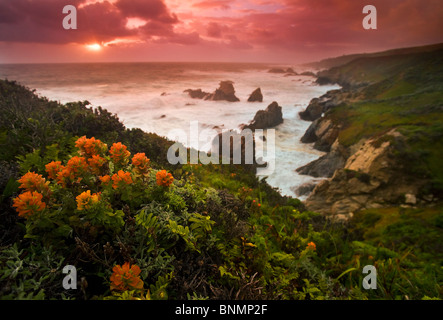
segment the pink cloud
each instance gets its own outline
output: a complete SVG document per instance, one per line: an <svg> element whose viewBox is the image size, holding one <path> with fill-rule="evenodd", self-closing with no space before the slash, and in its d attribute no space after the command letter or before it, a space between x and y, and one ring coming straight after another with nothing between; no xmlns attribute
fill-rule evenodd
<svg viewBox="0 0 443 320"><path fill-rule="evenodd" d="M115 5L125 17L135 17L142 18L148 20L153 20L165 23L175 23L178 21L176 16L170 13L169 10L163 1L159 0L118 0Z"/></svg>
<svg viewBox="0 0 443 320"><path fill-rule="evenodd" d="M159 52L164 49L164 56L175 56L179 59L217 57L224 53L231 58L253 56L260 60L273 58L277 60L289 58L311 59L347 53L386 49L396 47L443 42L443 13L440 0L389 0L371 0L378 10L378 30L365 31L362 26L364 1L334 0L196 0L192 1L172 0L114 0L95 2L91 0L72 0L68 2L78 8L78 29L66 31L62 27L64 1L56 0L0 0L0 43L15 43L65 44L72 43L84 44L94 42L112 43L113 53L125 45L125 51L130 57L129 50L149 50L151 44ZM147 23L136 27L128 27L128 19L135 18ZM237 49L238 55L231 54ZM129 48L127 43L134 43Z"/></svg>
<svg viewBox="0 0 443 320"><path fill-rule="evenodd" d="M217 8L227 10L231 8L230 4L231 4L232 1L230 0L214 0L210 1L204 1L196 3L195 3L191 6L198 8L202 8L206 9L211 8Z"/></svg>

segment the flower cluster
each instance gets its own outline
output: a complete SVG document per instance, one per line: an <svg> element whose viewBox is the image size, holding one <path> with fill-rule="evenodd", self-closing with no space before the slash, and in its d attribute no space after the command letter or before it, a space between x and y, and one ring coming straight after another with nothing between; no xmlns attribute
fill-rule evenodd
<svg viewBox="0 0 443 320"><path fill-rule="evenodd" d="M30 192L32 191L27 191L27 192L20 194L14 201L13 207L15 207L20 217L28 218L38 212L42 211L46 208L46 204L42 201L43 195L36 191Z"/></svg>
<svg viewBox="0 0 443 320"><path fill-rule="evenodd" d="M99 178L103 186L105 186L105 187L111 184L111 177L108 175L104 175L106 176L100 176Z"/></svg>
<svg viewBox="0 0 443 320"><path fill-rule="evenodd" d="M107 145L99 140L93 137L89 139L84 136L77 140L75 144L78 149L79 149L81 154L89 158L95 155L97 155L104 154L107 150Z"/></svg>
<svg viewBox="0 0 443 320"><path fill-rule="evenodd" d="M122 188L133 183L133 181L130 172L124 172L123 170L119 170L118 173L113 175L112 177L113 185L112 185L114 189L117 189Z"/></svg>
<svg viewBox="0 0 443 320"><path fill-rule="evenodd" d="M48 174L48 177L51 179L56 180L59 173L65 168L61 163L61 161L52 161L52 162L46 165L45 167Z"/></svg>
<svg viewBox="0 0 443 320"><path fill-rule="evenodd" d="M110 149L110 154L111 158L116 165L122 165L122 166L128 163L130 155L130 153L127 149L127 147L120 142L116 143L114 143Z"/></svg>
<svg viewBox="0 0 443 320"><path fill-rule="evenodd" d="M23 189L26 191L31 191L31 192L35 191L45 195L49 193L49 182L46 182L45 178L41 175L34 172L29 172L22 176L18 181L20 184L19 188Z"/></svg>
<svg viewBox="0 0 443 320"><path fill-rule="evenodd" d="M94 205L100 201L100 194L95 193L93 194L92 195L90 190L87 191L82 193L78 196L76 197L77 205L77 210L81 211L91 209Z"/></svg>
<svg viewBox="0 0 443 320"><path fill-rule="evenodd" d="M251 206L253 207L260 208L261 206L261 204L255 200L253 200Z"/></svg>
<svg viewBox="0 0 443 320"><path fill-rule="evenodd" d="M110 290L122 291L140 289L144 288L143 287L144 282L140 279L139 275L141 271L137 265L131 265L127 262L122 265L124 266L116 265L113 269L113 273L110 278L111 282Z"/></svg>
<svg viewBox="0 0 443 320"><path fill-rule="evenodd" d="M65 167L61 166L56 179L58 184L62 185L64 188L69 183L77 182L78 184L82 180L82 176L87 172L89 168L85 158L83 157L74 156L70 159Z"/></svg>
<svg viewBox="0 0 443 320"><path fill-rule="evenodd" d="M138 153L134 155L132 159L132 163L136 172L140 174L147 174L149 170L150 159L147 158L145 154L146 153Z"/></svg>
<svg viewBox="0 0 443 320"><path fill-rule="evenodd" d="M114 192L119 192L118 200L132 204L140 202L140 195L147 193L150 173L150 159L143 153L136 153L129 164L131 154L121 142L114 143L109 150L106 144L97 139L84 136L76 140L75 144L78 149L78 153L70 158L67 162L53 161L45 165L46 177L34 172L28 172L18 180L23 193L14 199L14 206L20 217L28 218L45 210L48 219L66 219L63 222L76 224L78 220L74 218L70 219L71 211L66 215L58 215L54 218L55 208L60 212L65 212L65 208L70 210L71 206L62 206L58 200L65 204L69 196L76 200L76 212L88 212L87 217L82 217L93 224L114 228L120 227L124 222L119 210L114 210L111 202L115 199ZM174 181L172 175L164 170L157 172L157 184L164 187L169 187ZM37 219L31 222L39 223Z"/></svg>
<svg viewBox="0 0 443 320"><path fill-rule="evenodd" d="M101 173L101 170L107 162L105 158L104 158L99 155L93 155L92 157L88 159L88 162L90 166L92 173L97 174L97 175Z"/></svg>
<svg viewBox="0 0 443 320"><path fill-rule="evenodd" d="M306 248L309 250L314 251L316 250L316 244L313 242L309 242L311 243L308 243Z"/></svg>
<svg viewBox="0 0 443 320"><path fill-rule="evenodd" d="M165 170L159 170L156 175L156 179L157 185L165 187L168 187L173 183L174 179L172 175Z"/></svg>

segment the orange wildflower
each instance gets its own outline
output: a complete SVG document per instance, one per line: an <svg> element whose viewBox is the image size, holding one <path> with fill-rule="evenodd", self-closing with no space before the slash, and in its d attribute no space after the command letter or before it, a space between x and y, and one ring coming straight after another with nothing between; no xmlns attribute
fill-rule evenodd
<svg viewBox="0 0 443 320"><path fill-rule="evenodd" d="M120 142L118 143L114 143L110 149L110 153L111 157L115 164L120 164L122 165L127 163L129 159L130 155L130 153L127 149L127 147Z"/></svg>
<svg viewBox="0 0 443 320"><path fill-rule="evenodd" d="M108 175L103 176L99 177L99 178L103 185L108 185L110 183L111 179L112 178Z"/></svg>
<svg viewBox="0 0 443 320"><path fill-rule="evenodd" d="M129 266L131 265L126 261L123 266L117 265L113 267L113 273L110 278L111 282L110 288L111 290L124 291L131 289L142 289L144 282L140 279L139 275L141 271L139 267L136 265Z"/></svg>
<svg viewBox="0 0 443 320"><path fill-rule="evenodd" d="M74 182L77 178L77 182L80 182L82 178L80 176L87 172L88 168L85 158L81 157L75 156L68 161L67 166L62 169L57 175L57 182L65 187L68 182Z"/></svg>
<svg viewBox="0 0 443 320"><path fill-rule="evenodd" d="M22 184L18 187L27 191L36 191L40 193L46 194L49 190L48 183L43 176L34 172L28 172L17 181L21 183Z"/></svg>
<svg viewBox="0 0 443 320"><path fill-rule="evenodd" d="M75 143L75 146L81 151L79 152L83 152L84 151L87 139L86 136L84 136L80 137Z"/></svg>
<svg viewBox="0 0 443 320"><path fill-rule="evenodd" d="M88 167L88 166L84 157L73 156L67 163L67 168L72 172L77 175L77 174L81 174L87 171Z"/></svg>
<svg viewBox="0 0 443 320"><path fill-rule="evenodd" d="M91 168L91 171L95 174L100 174L100 170L106 162L106 159L105 159L99 155L93 155L92 157L88 159L88 162Z"/></svg>
<svg viewBox="0 0 443 320"><path fill-rule="evenodd" d="M32 191L28 191L22 194L21 194L13 200L14 202L13 207L15 207L17 212L20 217L28 218L34 214L45 209L47 205L41 201L44 196L40 193L35 191L31 192Z"/></svg>
<svg viewBox="0 0 443 320"><path fill-rule="evenodd" d="M168 187L173 183L174 179L172 175L165 170L160 170L162 171L157 172L156 177L157 185L161 186Z"/></svg>
<svg viewBox="0 0 443 320"><path fill-rule="evenodd" d="M308 242L307 249L310 250L315 251L316 249L316 244L314 242L310 242L309 244Z"/></svg>
<svg viewBox="0 0 443 320"><path fill-rule="evenodd" d="M77 205L77 210L81 211L86 209L86 210L91 208L92 206L100 201L100 194L95 193L91 195L91 191L89 190L87 191L82 193L78 196L76 197Z"/></svg>
<svg viewBox="0 0 443 320"><path fill-rule="evenodd" d="M74 176L71 173L69 168L64 167L57 175L56 179L58 184L63 185L61 186L66 187L67 181L74 180ZM71 178L72 176L72 179Z"/></svg>
<svg viewBox="0 0 443 320"><path fill-rule="evenodd" d="M138 153L134 155L132 159L132 163L134 166L135 171L142 174L148 172L149 168L150 159L148 159L145 155L145 153Z"/></svg>
<svg viewBox="0 0 443 320"><path fill-rule="evenodd" d="M45 167L48 174L49 178L55 180L57 177L58 173L64 169L64 167L61 163L61 161L52 161L52 162L46 165Z"/></svg>
<svg viewBox="0 0 443 320"><path fill-rule="evenodd" d="M100 139L96 139L93 137L87 140L86 136L83 136L76 141L75 146L79 149L81 154L86 156L89 157L93 157L91 156L96 155L103 154L107 149L107 145L99 140Z"/></svg>
<svg viewBox="0 0 443 320"><path fill-rule="evenodd" d="M133 181L130 173L129 172L125 172L121 170L120 169L116 175L115 173L112 177L113 183L113 188L116 189L123 186L128 185L133 183Z"/></svg>

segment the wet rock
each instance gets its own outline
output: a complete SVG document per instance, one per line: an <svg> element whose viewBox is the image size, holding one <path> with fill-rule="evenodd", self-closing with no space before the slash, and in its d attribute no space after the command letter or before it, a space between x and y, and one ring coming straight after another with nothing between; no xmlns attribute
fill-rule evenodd
<svg viewBox="0 0 443 320"><path fill-rule="evenodd" d="M269 128L274 127L282 123L283 123L282 111L282 107L278 105L278 103L274 101L264 110L259 110L256 114L253 120L247 125L242 125L240 129L249 129L253 130L260 129L265 129Z"/></svg>
<svg viewBox="0 0 443 320"><path fill-rule="evenodd" d="M319 118L313 122L302 137L300 142L307 143L311 143L315 142L314 148L320 151L329 152L333 144L336 140L339 134L340 126L334 125L332 121L328 119L324 118Z"/></svg>
<svg viewBox="0 0 443 320"><path fill-rule="evenodd" d="M316 185L315 183L305 183L299 186L299 187L295 189L295 194L298 196L303 196L307 195L312 192Z"/></svg>
<svg viewBox="0 0 443 320"><path fill-rule="evenodd" d="M232 81L221 81L219 85L219 87L214 93L210 94L204 98L206 100L219 101L223 101L236 102L241 100L239 98L235 96L235 90Z"/></svg>
<svg viewBox="0 0 443 320"><path fill-rule="evenodd" d="M316 160L313 161L306 165L296 169L297 172L303 175L307 175L315 177L332 177L335 171L344 167L347 159L346 154L346 149L338 144L338 140L336 140L331 148L330 152Z"/></svg>
<svg viewBox="0 0 443 320"><path fill-rule="evenodd" d="M248 102L263 102L263 96L260 88L257 88L256 90L252 92L248 99Z"/></svg>
<svg viewBox="0 0 443 320"><path fill-rule="evenodd" d="M200 89L192 90L194 89L188 89L183 92L190 94L189 95L190 97L194 99L203 99L209 95L211 94L207 92L205 92Z"/></svg>
<svg viewBox="0 0 443 320"><path fill-rule="evenodd" d="M346 99L350 99L353 93L340 90L332 90L318 98L313 98L305 110L299 113L301 119L307 121L313 121L319 118L330 109L335 107L343 103Z"/></svg>

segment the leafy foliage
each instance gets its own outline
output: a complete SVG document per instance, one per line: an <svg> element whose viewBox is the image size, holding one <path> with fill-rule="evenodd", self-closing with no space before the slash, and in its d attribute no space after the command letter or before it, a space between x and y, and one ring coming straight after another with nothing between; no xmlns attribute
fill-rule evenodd
<svg viewBox="0 0 443 320"><path fill-rule="evenodd" d="M441 209L421 214L407 211L405 218L392 211L376 210L355 216L349 225L334 224L319 214L306 211L299 200L281 196L265 182L256 178L252 166L196 165L170 166L166 160L166 150L172 144L163 138L137 130L125 129L115 116L100 108L93 110L84 102L62 105L38 97L28 90L12 82L0 81L0 106L5 115L0 121L0 150L5 176L2 181L1 216L0 271L0 297L5 299L311 299L402 299L441 298L441 241L435 241L441 234L442 224ZM21 218L12 205L14 200L27 191L16 181L29 172L35 172L26 188L37 186L42 194L40 206L28 208L32 214ZM379 290L363 290L361 267L373 263L379 270ZM64 276L60 271L67 264L76 266L79 277L78 290L65 291L60 284ZM114 290L120 283L111 286L111 276L115 273L128 276L130 286L124 291ZM96 145L98 140L108 146L115 146L112 154L102 145L91 154L78 140ZM163 173L157 180L157 172L168 170L172 177Z"/></svg>

